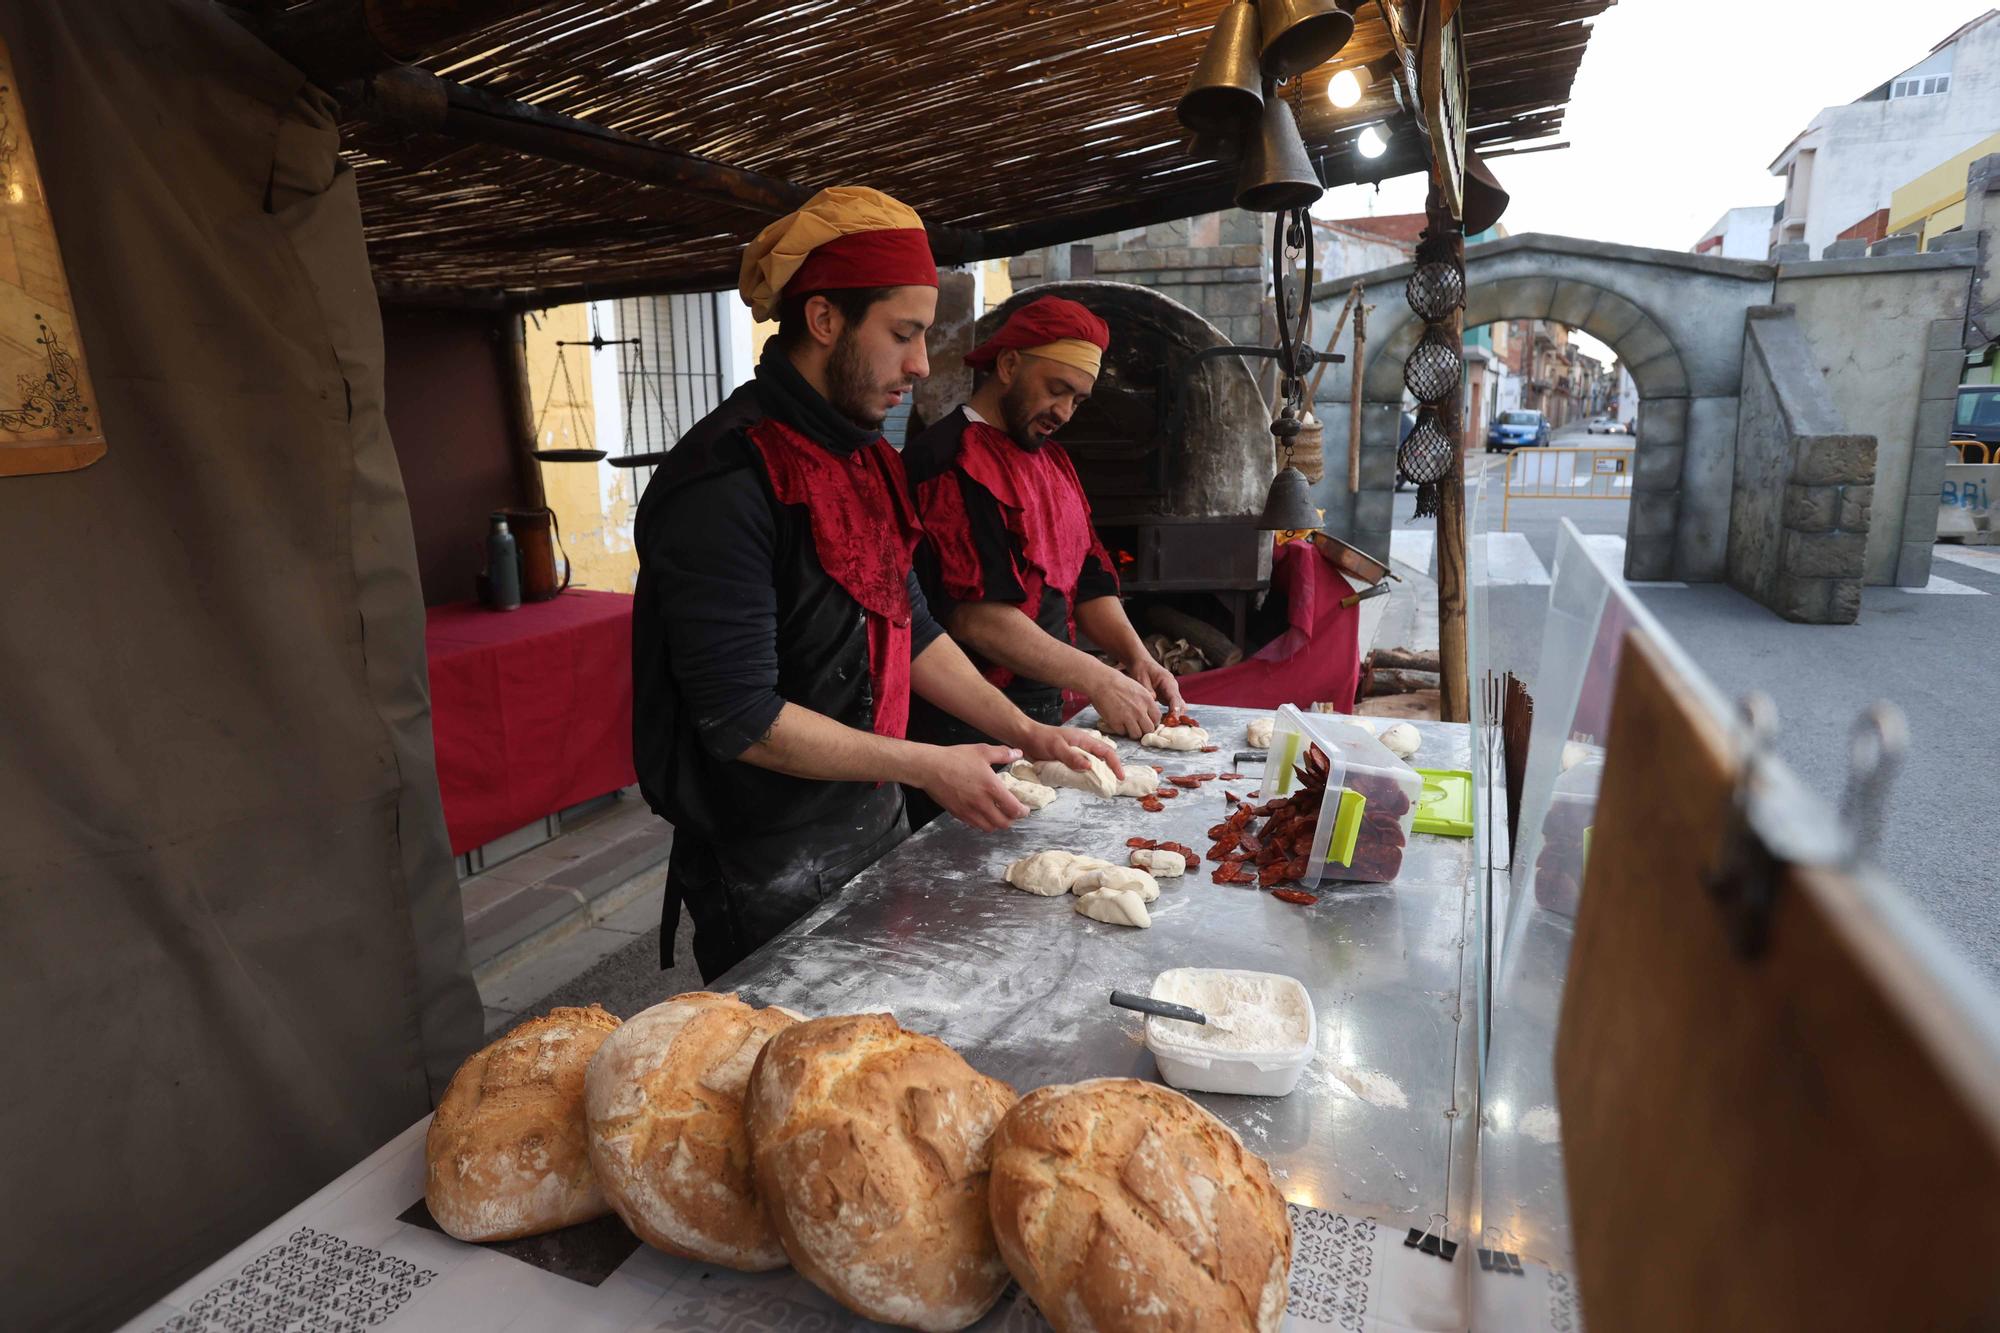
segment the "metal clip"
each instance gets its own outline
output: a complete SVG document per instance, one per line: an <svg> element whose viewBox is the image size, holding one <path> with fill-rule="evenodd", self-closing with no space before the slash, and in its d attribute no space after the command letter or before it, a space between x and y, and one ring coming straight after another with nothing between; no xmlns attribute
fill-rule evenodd
<svg viewBox="0 0 2000 1333"><path fill-rule="evenodd" d="M1750 811L1753 793L1759 783L1761 763L1776 732L1775 707L1767 695L1754 692L1743 697L1740 706L1745 724L1736 784L1732 792L1716 862L1703 876L1704 885L1722 908L1737 956L1748 959L1760 956L1766 946L1780 863L1754 827Z"/></svg>
<svg viewBox="0 0 2000 1333"><path fill-rule="evenodd" d="M1442 1258L1448 1263L1454 1260L1459 1244L1444 1238L1444 1231L1449 1225L1448 1215L1441 1213L1432 1213L1427 1216L1424 1229L1410 1228L1403 1243L1406 1248L1414 1248L1423 1253Z"/></svg>
<svg viewBox="0 0 2000 1333"><path fill-rule="evenodd" d="M1841 817L1850 839L1844 865L1851 870L1872 853L1880 837L1889 788L1899 771L1908 745L1908 726L1903 712L1888 701L1879 701L1858 716L1850 733L1850 770L1841 802Z"/></svg>

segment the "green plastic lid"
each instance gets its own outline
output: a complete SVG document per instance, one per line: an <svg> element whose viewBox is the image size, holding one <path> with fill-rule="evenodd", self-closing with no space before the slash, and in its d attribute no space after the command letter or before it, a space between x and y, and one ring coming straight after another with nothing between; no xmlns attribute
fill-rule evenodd
<svg viewBox="0 0 2000 1333"><path fill-rule="evenodd" d="M1423 789L1412 825L1413 831L1451 837L1469 837L1473 835L1473 775L1467 770L1439 770L1417 769L1423 783Z"/></svg>

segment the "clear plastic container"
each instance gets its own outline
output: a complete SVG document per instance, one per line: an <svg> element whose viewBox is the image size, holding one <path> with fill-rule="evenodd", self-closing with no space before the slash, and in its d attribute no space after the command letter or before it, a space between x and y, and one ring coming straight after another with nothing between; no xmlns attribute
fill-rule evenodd
<svg viewBox="0 0 2000 1333"><path fill-rule="evenodd" d="M1372 732L1343 714L1308 713L1284 704L1276 712L1264 786L1264 799L1293 795L1300 783L1297 770L1305 766L1310 746L1317 746L1327 759L1329 771L1323 801L1302 884L1308 888L1322 881L1390 882L1398 875L1424 786L1418 772L1387 749Z"/></svg>
<svg viewBox="0 0 2000 1333"><path fill-rule="evenodd" d="M1272 983L1296 995L1306 1014L1306 1032L1302 1043L1265 1050L1222 1051L1205 1047L1190 1039L1191 1024L1150 1015L1145 1022L1146 1044L1154 1057L1163 1081L1182 1090L1261 1096L1285 1096L1293 1090L1316 1051L1316 1019L1308 991L1297 979L1284 975L1232 969L1177 968L1156 975L1151 993L1155 998L1174 999L1174 980L1213 977L1235 977Z"/></svg>

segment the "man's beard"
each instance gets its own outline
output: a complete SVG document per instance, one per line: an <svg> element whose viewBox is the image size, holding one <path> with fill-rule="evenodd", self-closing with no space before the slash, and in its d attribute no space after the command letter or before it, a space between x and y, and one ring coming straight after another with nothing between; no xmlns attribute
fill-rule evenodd
<svg viewBox="0 0 2000 1333"><path fill-rule="evenodd" d="M843 329L830 351L826 372L830 404L842 415L863 428L880 429L886 415L873 404L884 390L874 382L859 352L858 343L849 330Z"/></svg>
<svg viewBox="0 0 2000 1333"><path fill-rule="evenodd" d="M1017 383L1003 391L1001 406L1002 423L1008 435L1023 447L1036 448L1046 443L1051 433L1040 430L1035 424L1036 416L1025 386Z"/></svg>

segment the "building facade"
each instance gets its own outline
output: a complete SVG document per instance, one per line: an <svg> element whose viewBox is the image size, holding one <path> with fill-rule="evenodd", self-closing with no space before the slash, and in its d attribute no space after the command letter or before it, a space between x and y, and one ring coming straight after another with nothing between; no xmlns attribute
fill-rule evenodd
<svg viewBox="0 0 2000 1333"><path fill-rule="evenodd" d="M1770 230L1770 245L1804 242L1814 257L1852 228L1867 229L1870 216L1888 207L1896 187L1982 142L2000 125L2000 11L1989 10L1940 42L1927 57L1848 104L1823 108L1770 165L1770 171L1785 180L1785 193Z"/></svg>
<svg viewBox="0 0 2000 1333"><path fill-rule="evenodd" d="M1757 205L1732 208L1724 213L1689 250L1694 253L1734 259L1765 260L1770 253L1772 229L1776 214L1776 205Z"/></svg>

